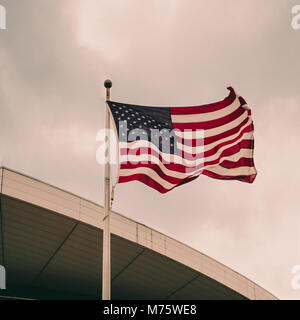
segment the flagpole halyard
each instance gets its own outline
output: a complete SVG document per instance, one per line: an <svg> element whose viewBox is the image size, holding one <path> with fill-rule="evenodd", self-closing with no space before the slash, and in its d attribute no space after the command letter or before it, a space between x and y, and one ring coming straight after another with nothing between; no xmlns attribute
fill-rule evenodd
<svg viewBox="0 0 300 320"><path fill-rule="evenodd" d="M104 185L105 189L104 200L103 237L103 255L102 278L102 300L111 300L111 250L110 227L110 165L110 139L109 135L110 123L110 114L107 103L106 105L106 112L105 127L107 131L106 140L106 152L105 159L106 157L105 168L105 174ZM109 80L105 80L104 85L106 89L106 101L110 101L110 89L112 86L112 82Z"/></svg>

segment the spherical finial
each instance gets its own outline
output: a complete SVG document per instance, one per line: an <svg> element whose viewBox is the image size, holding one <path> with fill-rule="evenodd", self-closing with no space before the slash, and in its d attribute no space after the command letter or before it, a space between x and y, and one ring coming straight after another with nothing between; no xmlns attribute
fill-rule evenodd
<svg viewBox="0 0 300 320"><path fill-rule="evenodd" d="M111 88L112 87L112 83L111 80L105 80L104 85L105 88Z"/></svg>

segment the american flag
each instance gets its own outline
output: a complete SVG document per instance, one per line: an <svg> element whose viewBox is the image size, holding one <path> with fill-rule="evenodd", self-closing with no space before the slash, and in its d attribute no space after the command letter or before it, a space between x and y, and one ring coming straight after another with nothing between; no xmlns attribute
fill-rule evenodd
<svg viewBox="0 0 300 320"><path fill-rule="evenodd" d="M201 174L217 179L228 180L237 180L250 183L254 181L257 173L254 165L253 156L254 144L251 111L244 99L236 93L233 88L229 87L230 94L221 101L205 105L186 107L153 107L134 105L111 101L107 102L114 120L115 128L118 135L119 147L119 165L118 182L121 183L138 180L162 193L166 193L176 187L195 179Z"/></svg>

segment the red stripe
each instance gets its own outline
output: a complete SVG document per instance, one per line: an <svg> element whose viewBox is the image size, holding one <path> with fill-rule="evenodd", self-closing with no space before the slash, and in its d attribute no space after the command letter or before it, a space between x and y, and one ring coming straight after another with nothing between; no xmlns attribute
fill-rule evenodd
<svg viewBox="0 0 300 320"><path fill-rule="evenodd" d="M220 165L225 168L230 169L239 167L243 166L254 167L254 163L253 158L243 158L245 157L241 158L237 161L236 162L227 160L224 160Z"/></svg>
<svg viewBox="0 0 300 320"><path fill-rule="evenodd" d="M150 168L156 172L161 178L173 184L180 184L183 179L170 176L167 175L163 172L158 164L150 163L146 164L136 163L137 164L128 163L126 164L122 163L120 168L123 169L134 169L143 167Z"/></svg>
<svg viewBox="0 0 300 320"><path fill-rule="evenodd" d="M203 170L202 174L203 174L212 178L224 180L236 180L249 183L253 183L253 182L255 179L257 174L255 174L248 176L244 175L236 176L225 176L217 174L208 170Z"/></svg>
<svg viewBox="0 0 300 320"><path fill-rule="evenodd" d="M140 147L138 148L133 149L127 148L121 148L120 150L120 154L123 155L152 155L160 159L161 162L165 162L161 156L161 153L159 153L155 150L151 148L147 147ZM196 153L192 154L180 149L178 149L177 156L178 156L187 160L191 160L192 161L197 159L201 159L203 157L203 153ZM164 153L165 157L169 154ZM171 160L171 155L170 158Z"/></svg>
<svg viewBox="0 0 300 320"><path fill-rule="evenodd" d="M239 100L241 104L242 105L247 104L247 103L243 97L241 96L239 96Z"/></svg>
<svg viewBox="0 0 300 320"><path fill-rule="evenodd" d="M228 87L227 89L231 91L230 92L228 96L224 100L214 103L199 106L185 107L171 107L170 110L172 115L182 115L191 114L208 113L210 112L219 110L228 106L235 100L236 96L236 95L232 87Z"/></svg>
<svg viewBox="0 0 300 320"><path fill-rule="evenodd" d="M176 136L176 142L178 142L184 145L192 147L201 146L204 144L204 138L192 139L187 139Z"/></svg>
<svg viewBox="0 0 300 320"><path fill-rule="evenodd" d="M173 127L174 129L185 130L208 129L210 129L218 127L229 123L240 117L243 113L248 112L248 110L240 106L239 108L230 114L220 118L208 121L199 122L183 123L178 122L174 123L173 121Z"/></svg>
<svg viewBox="0 0 300 320"><path fill-rule="evenodd" d="M199 175L191 177L185 179L181 181L182 182L175 187L177 187L192 181L199 177Z"/></svg>
<svg viewBox="0 0 300 320"><path fill-rule="evenodd" d="M123 176L119 177L119 179L118 183L122 183L126 182L133 181L137 180L153 188L161 193L165 193L171 190L176 187L175 185L172 189L167 189L162 186L154 180L148 176L144 174L136 174L128 176Z"/></svg>

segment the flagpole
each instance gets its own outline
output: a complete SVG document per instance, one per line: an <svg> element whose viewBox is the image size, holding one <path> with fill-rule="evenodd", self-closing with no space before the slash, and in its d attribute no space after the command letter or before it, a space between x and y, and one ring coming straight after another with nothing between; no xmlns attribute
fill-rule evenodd
<svg viewBox="0 0 300 320"><path fill-rule="evenodd" d="M104 216L103 220L104 224L103 229L103 256L102 279L102 300L111 300L111 257L110 224L110 141L109 137L110 121L110 114L107 103L106 105L106 112L105 127L107 131L106 136L106 152L105 173L105 177L104 184L105 188L104 201ZM112 82L109 80L105 80L104 85L106 89L106 101L110 101L110 89L112 86Z"/></svg>

